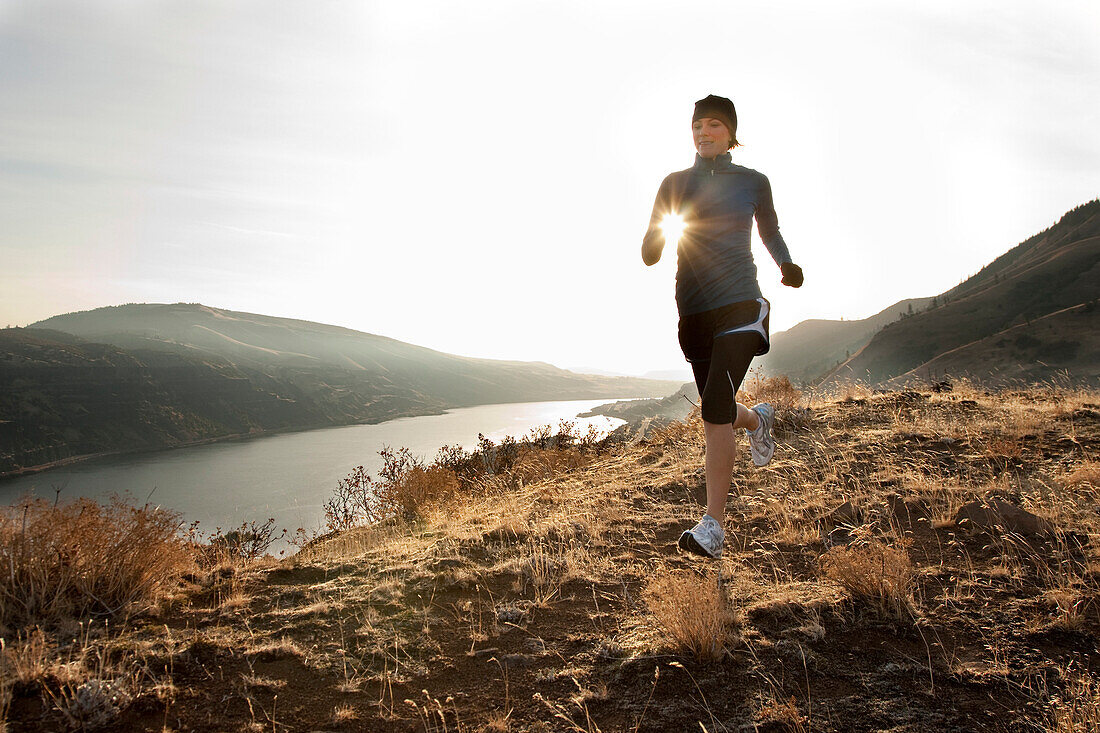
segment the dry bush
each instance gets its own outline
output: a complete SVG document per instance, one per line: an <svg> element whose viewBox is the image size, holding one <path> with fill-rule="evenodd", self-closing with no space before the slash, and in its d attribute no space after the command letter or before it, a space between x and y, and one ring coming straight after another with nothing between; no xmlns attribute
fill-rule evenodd
<svg viewBox="0 0 1100 733"><path fill-rule="evenodd" d="M745 398L752 402L767 402L773 405L777 413L788 412L799 406L802 400L802 392L794 387L786 375L764 378L754 372L742 387Z"/></svg>
<svg viewBox="0 0 1100 733"><path fill-rule="evenodd" d="M445 501L455 494L460 485L455 471L445 465L434 464L427 467L405 447L395 451L387 447L379 452L384 462L377 479L373 479L362 466L358 466L345 478L340 480L332 497L324 503L327 528L334 533L366 524L374 524L393 517L412 518L421 514L422 510Z"/></svg>
<svg viewBox="0 0 1100 733"><path fill-rule="evenodd" d="M109 626L80 623L80 629L70 643L59 648L38 629L17 639L17 643L10 648L0 642L4 652L0 665L0 683L8 692L17 683L36 688L42 701L62 717L68 729L95 730L111 725L130 704L143 693L143 683L155 681L145 660L127 644L120 645L107 634ZM21 693L24 697L29 690L25 688Z"/></svg>
<svg viewBox="0 0 1100 733"><path fill-rule="evenodd" d="M93 730L104 727L114 722L119 716L134 700L136 683L132 676L121 676L108 679L92 677L77 684L63 684L57 694L51 694L55 707L63 716L70 728L82 730Z"/></svg>
<svg viewBox="0 0 1100 733"><path fill-rule="evenodd" d="M260 523L253 521L244 522L237 528L224 533L219 530L210 539L209 561L212 565L221 562L236 562L253 563L265 556L273 543L278 539L286 538L287 530L283 529L281 535L275 536L275 518L269 518L266 522Z"/></svg>
<svg viewBox="0 0 1100 733"><path fill-rule="evenodd" d="M737 639L736 629L739 620L715 571L705 578L689 570L664 571L659 569L643 590L643 598L661 627L671 639L676 649L690 654L699 660L719 660Z"/></svg>
<svg viewBox="0 0 1100 733"><path fill-rule="evenodd" d="M850 402L869 399L873 396L874 392L873 388L869 385L856 380L844 380L846 381L837 382L828 393L832 399L841 402Z"/></svg>
<svg viewBox="0 0 1100 733"><path fill-rule="evenodd" d="M557 475L574 471L587 465L593 458L577 449L561 448L552 448L544 449L532 448L521 450L512 470L515 476L524 483L528 483Z"/></svg>
<svg viewBox="0 0 1100 733"><path fill-rule="evenodd" d="M56 647L56 642L45 634L41 628L37 627L25 633L18 632L15 639L9 642L0 637L0 685L15 682L28 685L41 679L46 675L51 665L53 653Z"/></svg>
<svg viewBox="0 0 1100 733"><path fill-rule="evenodd" d="M179 533L179 514L150 506L132 507L116 496L106 507L86 498L54 505L42 499L27 499L14 506L0 509L0 629L52 624L92 612L113 614L146 609L174 583L180 572L192 564L192 556Z"/></svg>
<svg viewBox="0 0 1100 733"><path fill-rule="evenodd" d="M673 421L666 425L652 429L646 436L645 443L672 449L679 449L692 448L702 443L701 436L702 424L700 408L694 408L687 418L681 421Z"/></svg>
<svg viewBox="0 0 1100 733"><path fill-rule="evenodd" d="M885 617L900 620L912 618L915 586L914 570L910 557L904 548L893 547L879 542L873 542L866 545L851 547L834 547L820 560L823 574L846 589L857 602L865 603Z"/></svg>
<svg viewBox="0 0 1100 733"><path fill-rule="evenodd" d="M441 503L452 497L459 487L458 479L453 472L446 468L434 467L413 466L396 481L389 485L393 488L379 496L380 500L392 504L403 517L419 515L422 509Z"/></svg>

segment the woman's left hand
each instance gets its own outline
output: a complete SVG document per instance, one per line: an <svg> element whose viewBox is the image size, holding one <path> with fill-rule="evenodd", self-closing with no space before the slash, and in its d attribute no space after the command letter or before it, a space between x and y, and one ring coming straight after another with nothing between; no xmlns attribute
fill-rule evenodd
<svg viewBox="0 0 1100 733"><path fill-rule="evenodd" d="M803 270L797 265L791 262L787 262L780 265L781 271L783 276L781 282L784 285L795 288L801 287L804 281Z"/></svg>

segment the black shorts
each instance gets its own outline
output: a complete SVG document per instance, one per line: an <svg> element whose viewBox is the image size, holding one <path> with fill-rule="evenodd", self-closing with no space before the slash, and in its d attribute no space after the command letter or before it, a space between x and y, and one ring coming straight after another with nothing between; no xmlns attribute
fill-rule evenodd
<svg viewBox="0 0 1100 733"><path fill-rule="evenodd" d="M729 424L736 419L736 394L754 356L766 354L770 348L769 323L770 305L765 298L741 301L704 312L681 317L679 324L679 344L691 367L701 396L703 420L715 424Z"/></svg>

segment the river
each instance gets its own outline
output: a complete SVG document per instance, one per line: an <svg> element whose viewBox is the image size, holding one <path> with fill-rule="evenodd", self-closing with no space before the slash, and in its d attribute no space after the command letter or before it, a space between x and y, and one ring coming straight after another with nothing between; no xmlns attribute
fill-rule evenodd
<svg viewBox="0 0 1100 733"><path fill-rule="evenodd" d="M103 500L118 492L138 504L149 502L179 512L187 523L198 520L200 532L229 529L248 521L263 522L273 517L278 528L315 530L323 525L323 502L329 498L338 481L360 464L373 476L382 463L378 453L383 447L405 447L424 459L432 460L441 446L458 444L469 450L476 447L479 432L499 443L506 434L520 438L536 427L571 420L582 434L590 424L607 432L624 421L607 417L577 418L576 414L613 400L602 399L486 405L452 410L444 414L405 418L377 424L343 426L235 440L153 452L104 457L57 468L36 474L0 480L0 503L11 504L28 493L53 500L59 489L61 500L85 497ZM281 541L272 549L286 551L290 545Z"/></svg>

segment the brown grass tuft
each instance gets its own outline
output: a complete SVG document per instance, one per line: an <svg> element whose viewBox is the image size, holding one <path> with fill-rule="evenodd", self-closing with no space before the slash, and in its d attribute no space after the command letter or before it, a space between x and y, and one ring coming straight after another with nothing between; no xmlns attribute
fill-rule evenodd
<svg viewBox="0 0 1100 733"><path fill-rule="evenodd" d="M54 505L43 499L26 499L14 506L0 508L0 567L5 568L0 579L0 627L7 629L54 624L91 613L124 614L149 608L193 560L179 533L179 515L156 507L131 507L116 496L106 507L88 499Z"/></svg>
<svg viewBox="0 0 1100 733"><path fill-rule="evenodd" d="M756 713L756 721L760 724L766 726L768 730L775 730L788 731L792 733L801 733L810 731L810 721L800 710L793 696L784 700L774 697L766 700Z"/></svg>
<svg viewBox="0 0 1100 733"><path fill-rule="evenodd" d="M1050 717L1048 729L1051 733L1082 733L1100 730L1100 684L1089 675L1080 674L1070 678L1063 694L1053 697L1050 701Z"/></svg>
<svg viewBox="0 0 1100 733"><path fill-rule="evenodd" d="M736 629L739 619L732 607L716 571L705 577L688 570L658 571L643 590L643 598L661 627L671 639L674 647L693 656L699 660L719 660L737 639Z"/></svg>
<svg viewBox="0 0 1100 733"><path fill-rule="evenodd" d="M884 617L900 620L912 618L915 586L915 577L912 562L905 549L890 546L879 542L873 542L867 545L852 547L834 547L820 560L824 575L844 587L856 601L870 606Z"/></svg>
<svg viewBox="0 0 1100 733"><path fill-rule="evenodd" d="M1062 480L1063 485L1068 488L1081 488L1087 486L1096 489L1100 489L1100 463L1092 460L1086 460L1083 464L1079 466L1072 472L1065 476Z"/></svg>
<svg viewBox="0 0 1100 733"><path fill-rule="evenodd" d="M0 637L0 684L14 681L23 684L30 684L43 678L50 668L53 654L56 644L52 639L48 638L41 628L37 627L25 634L21 632L10 642Z"/></svg>
<svg viewBox="0 0 1100 733"><path fill-rule="evenodd" d="M772 404L778 413L786 413L799 406L802 401L803 393L794 386L786 375L771 377L762 377L753 372L743 387L744 397L753 402L767 402Z"/></svg>

